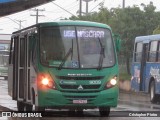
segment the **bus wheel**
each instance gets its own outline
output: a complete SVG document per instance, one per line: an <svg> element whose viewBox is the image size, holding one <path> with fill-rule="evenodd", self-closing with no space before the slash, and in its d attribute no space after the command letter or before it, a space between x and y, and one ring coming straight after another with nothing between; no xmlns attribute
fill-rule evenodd
<svg viewBox="0 0 160 120"><path fill-rule="evenodd" d="M71 117L76 116L76 112L75 109L69 109L68 112L68 116Z"/></svg>
<svg viewBox="0 0 160 120"><path fill-rule="evenodd" d="M26 105L26 111L32 111L33 109L33 105L27 104Z"/></svg>
<svg viewBox="0 0 160 120"><path fill-rule="evenodd" d="M155 93L155 82L153 80L150 84L150 100L153 104L154 103L157 101L157 97Z"/></svg>
<svg viewBox="0 0 160 120"><path fill-rule="evenodd" d="M24 111L25 105L23 102L17 101L17 107L18 111Z"/></svg>
<svg viewBox="0 0 160 120"><path fill-rule="evenodd" d="M45 107L43 107L35 106L35 111L45 111Z"/></svg>
<svg viewBox="0 0 160 120"><path fill-rule="evenodd" d="M83 109L78 109L77 108L76 113L78 117L82 117L83 115Z"/></svg>
<svg viewBox="0 0 160 120"><path fill-rule="evenodd" d="M110 113L110 107L100 107L99 110L100 116L104 117L108 117Z"/></svg>

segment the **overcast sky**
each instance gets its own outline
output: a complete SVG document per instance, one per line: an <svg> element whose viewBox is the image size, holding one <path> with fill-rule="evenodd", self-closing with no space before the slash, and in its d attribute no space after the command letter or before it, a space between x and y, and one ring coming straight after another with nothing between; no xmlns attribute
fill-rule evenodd
<svg viewBox="0 0 160 120"><path fill-rule="evenodd" d="M45 9L43 10L45 11L39 12L39 15L45 15L41 17L39 17L39 22L49 22L59 20L64 18L68 18L73 15L72 14L77 16L78 15L77 11L79 10L79 0L55 0L54 3L49 3L35 8L41 9ZM20 26L18 21L24 21L20 24L22 24L21 28L27 27L36 23L36 17L30 15L35 15L35 11L33 11L34 8L25 11L16 13L8 16L2 17L0 19L0 34L10 34L14 31L18 30ZM97 11L99 7L98 4L104 1L104 6L108 8L109 9L115 7L122 7L122 1L124 0L91 0L93 1L89 2L89 12L92 12ZM125 0L125 6L131 6L136 5L140 6L141 3L148 4L152 1L154 5L155 6L157 7L157 11L159 11L160 9L160 0ZM82 7L83 12L85 12L86 5L85 7L85 2L84 1ZM69 12L67 12L60 8L55 5L56 4L68 11Z"/></svg>

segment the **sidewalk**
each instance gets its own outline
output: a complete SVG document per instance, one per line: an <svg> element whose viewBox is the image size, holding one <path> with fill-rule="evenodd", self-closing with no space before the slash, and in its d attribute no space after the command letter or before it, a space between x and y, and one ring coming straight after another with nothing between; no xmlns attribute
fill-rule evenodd
<svg viewBox="0 0 160 120"><path fill-rule="evenodd" d="M8 109L13 110L17 110L17 105L16 101L12 100L12 99L8 94L8 81L6 80L1 80L0 78L0 111L5 110L10 110Z"/></svg>

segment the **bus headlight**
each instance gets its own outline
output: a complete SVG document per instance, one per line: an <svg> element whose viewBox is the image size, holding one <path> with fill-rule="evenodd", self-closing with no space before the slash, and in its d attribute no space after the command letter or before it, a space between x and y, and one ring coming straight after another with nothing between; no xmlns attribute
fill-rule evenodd
<svg viewBox="0 0 160 120"><path fill-rule="evenodd" d="M56 89L54 80L53 80L49 74L41 73L38 75L38 82L40 83L39 86L42 87L47 87L52 89Z"/></svg>
<svg viewBox="0 0 160 120"><path fill-rule="evenodd" d="M112 87L116 85L117 83L117 77L112 78L108 83L107 81L106 87L107 89Z"/></svg>
<svg viewBox="0 0 160 120"><path fill-rule="evenodd" d="M113 78L113 79L110 80L110 84L114 86L115 84L116 86L117 80Z"/></svg>
<svg viewBox="0 0 160 120"><path fill-rule="evenodd" d="M48 85L49 81L47 78L43 78L41 82L43 85Z"/></svg>

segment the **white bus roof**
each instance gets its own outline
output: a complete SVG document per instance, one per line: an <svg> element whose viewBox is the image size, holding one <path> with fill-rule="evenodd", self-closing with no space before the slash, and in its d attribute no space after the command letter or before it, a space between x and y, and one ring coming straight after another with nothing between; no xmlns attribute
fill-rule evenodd
<svg viewBox="0 0 160 120"><path fill-rule="evenodd" d="M143 36L139 36L135 38L135 42L139 42L148 43L151 41L158 40L160 40L160 34L155 34L157 35L151 35Z"/></svg>

